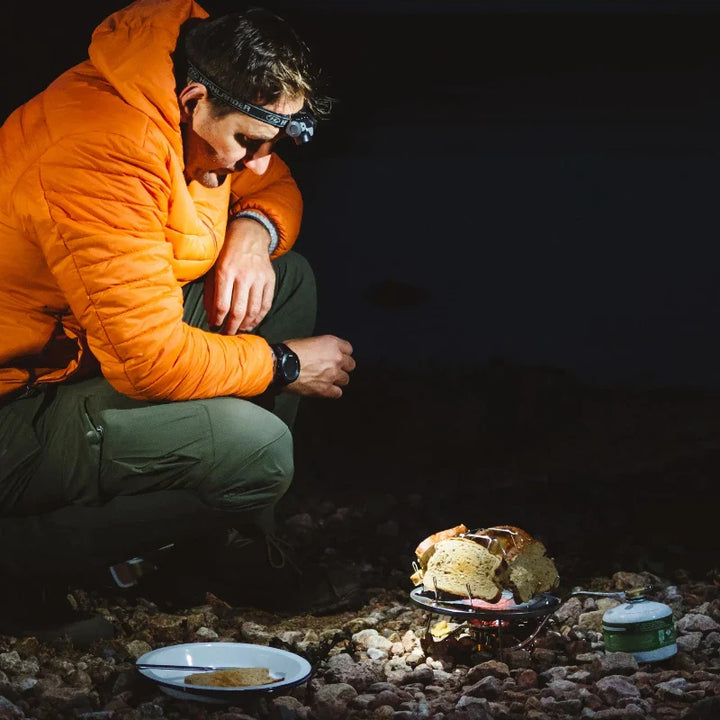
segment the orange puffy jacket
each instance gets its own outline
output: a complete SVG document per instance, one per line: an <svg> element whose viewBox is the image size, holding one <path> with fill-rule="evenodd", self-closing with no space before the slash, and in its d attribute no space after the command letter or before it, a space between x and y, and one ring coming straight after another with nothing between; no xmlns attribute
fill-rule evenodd
<svg viewBox="0 0 720 720"><path fill-rule="evenodd" d="M222 244L229 213L251 208L265 214L278 228L279 242L275 256L289 250L298 235L302 200L286 165L274 154L266 174L259 176L246 169L215 190L185 182L179 112L171 56L183 21L208 14L192 0L139 0L107 18L94 32L87 60L63 74L41 93L13 112L0 129L0 397L34 384L61 382L99 362L104 375L117 390L134 398L179 400L227 395L252 396L264 392L272 377L272 355L265 340L253 335L225 336L192 328L183 322L182 285L203 275L213 266Z"/></svg>

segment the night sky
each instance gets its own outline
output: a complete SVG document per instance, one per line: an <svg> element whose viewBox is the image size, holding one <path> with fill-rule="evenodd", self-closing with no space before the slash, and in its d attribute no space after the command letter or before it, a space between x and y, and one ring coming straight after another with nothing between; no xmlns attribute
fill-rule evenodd
<svg viewBox="0 0 720 720"><path fill-rule="evenodd" d="M264 3L290 19L324 66L337 107L309 147L284 151L306 198L305 220L298 246L317 270L321 304L318 330L349 338L361 364L438 369L481 365L497 355L515 363L564 367L588 382L720 388L720 303L716 286L720 133L719 70L720 3L484 2L279 2ZM41 10L15 3L5 13L0 54L4 67L3 117L67 67L84 58L91 31L102 18L125 3L100 0L89 7L71 3ZM211 13L238 6L227 2L206 2Z"/></svg>

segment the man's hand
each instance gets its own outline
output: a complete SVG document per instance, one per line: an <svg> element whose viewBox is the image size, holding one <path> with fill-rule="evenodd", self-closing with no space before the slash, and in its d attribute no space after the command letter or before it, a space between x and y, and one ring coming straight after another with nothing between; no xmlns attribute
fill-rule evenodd
<svg viewBox="0 0 720 720"><path fill-rule="evenodd" d="M324 335L301 339L287 340L286 344L297 354L300 361L300 374L298 379L285 387L286 391L301 395L329 398L341 398L342 388L349 383L349 373L357 366L352 356L353 349L349 341L330 335Z"/></svg>
<svg viewBox="0 0 720 720"><path fill-rule="evenodd" d="M276 279L268 252L270 237L266 229L259 223L249 218L238 218L229 222L223 247L213 269L207 276L204 297L209 327L223 327L222 332L232 336L240 331L251 331L260 323L271 307Z"/></svg>

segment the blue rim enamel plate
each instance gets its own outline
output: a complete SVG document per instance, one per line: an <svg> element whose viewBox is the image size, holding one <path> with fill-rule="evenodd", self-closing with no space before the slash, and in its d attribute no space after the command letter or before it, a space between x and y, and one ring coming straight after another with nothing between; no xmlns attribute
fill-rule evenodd
<svg viewBox="0 0 720 720"><path fill-rule="evenodd" d="M268 668L270 675L284 678L271 684L239 687L213 687L185 684L185 678L196 670L146 668L138 668L138 672L158 685L163 692L174 698L210 703L225 704L251 694L269 694L301 684L311 676L312 670L310 663L302 657L288 651L261 645L227 642L208 642L204 643L189 643L169 646L150 651L137 659L136 664L148 664L187 666L208 666L245 668L258 667Z"/></svg>

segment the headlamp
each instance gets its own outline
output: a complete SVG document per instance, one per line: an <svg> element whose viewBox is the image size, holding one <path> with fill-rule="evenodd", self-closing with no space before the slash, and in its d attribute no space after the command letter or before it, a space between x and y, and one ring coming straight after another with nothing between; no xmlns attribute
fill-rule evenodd
<svg viewBox="0 0 720 720"><path fill-rule="evenodd" d="M285 133L290 137L299 145L310 141L313 137L316 124L315 118L307 111L302 110L292 115L284 129Z"/></svg>
<svg viewBox="0 0 720 720"><path fill-rule="evenodd" d="M317 122L315 117L305 109L291 115L276 113L254 104L236 98L208 78L192 64L188 63L188 76L194 80L204 85L211 94L235 109L255 119L281 129L298 145L306 143L312 139Z"/></svg>

